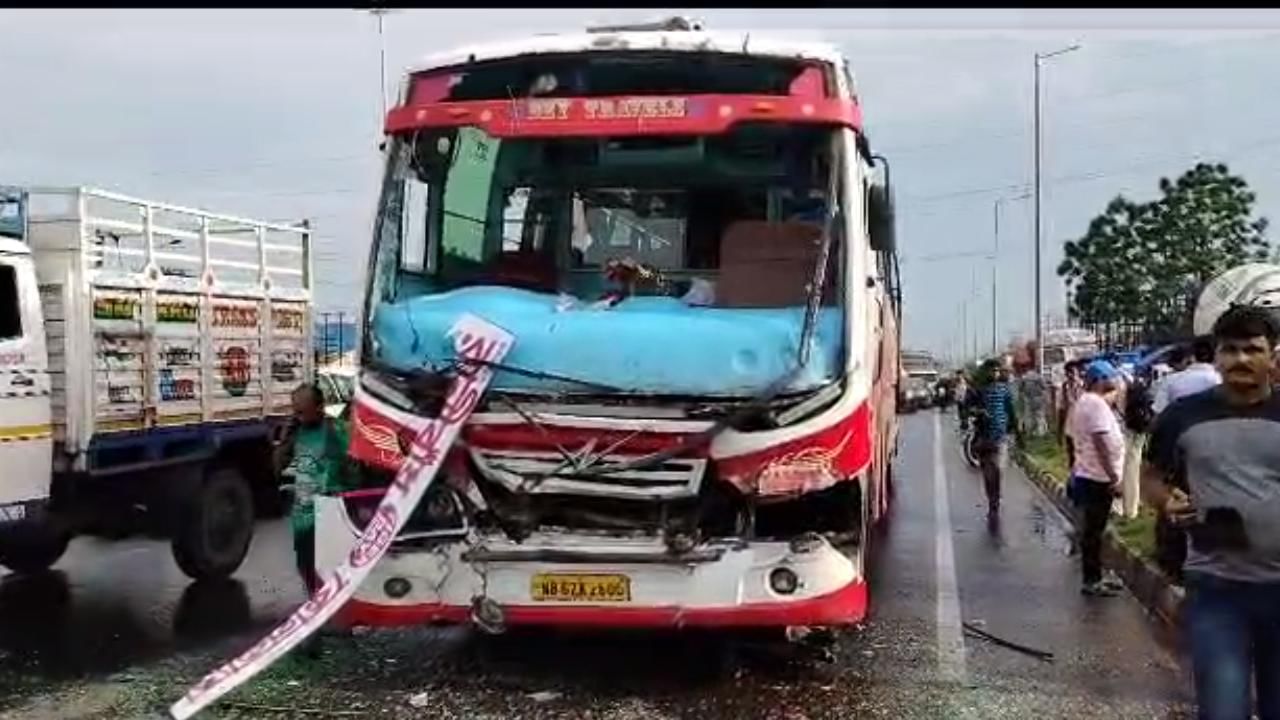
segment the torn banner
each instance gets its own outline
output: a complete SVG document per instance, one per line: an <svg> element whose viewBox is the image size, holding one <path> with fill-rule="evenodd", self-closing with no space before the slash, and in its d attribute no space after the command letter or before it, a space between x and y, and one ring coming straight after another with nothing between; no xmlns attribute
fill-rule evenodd
<svg viewBox="0 0 1280 720"><path fill-rule="evenodd" d="M463 423L468 419L493 377L489 364L500 362L512 346L513 337L504 330L473 315L463 315L449 332L462 371L452 382L438 417L426 422L415 437L407 457L362 535L356 540L343 564L327 573L323 586L282 624L243 654L204 677L169 709L175 720L187 719L272 664L324 625L351 597L388 548L436 476Z"/></svg>

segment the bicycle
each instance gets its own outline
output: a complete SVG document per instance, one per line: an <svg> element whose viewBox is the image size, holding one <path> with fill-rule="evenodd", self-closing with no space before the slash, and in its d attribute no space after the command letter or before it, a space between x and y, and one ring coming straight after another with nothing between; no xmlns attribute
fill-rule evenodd
<svg viewBox="0 0 1280 720"><path fill-rule="evenodd" d="M960 409L959 427L961 452L965 460L970 467L976 469L980 467L980 462L977 450L977 433L976 428L978 423L986 412L980 407L966 407L962 405ZM964 403L964 399L959 402Z"/></svg>
<svg viewBox="0 0 1280 720"><path fill-rule="evenodd" d="M976 447L977 445L977 434L972 425L961 429L961 452L969 466L976 469L980 467L980 463Z"/></svg>

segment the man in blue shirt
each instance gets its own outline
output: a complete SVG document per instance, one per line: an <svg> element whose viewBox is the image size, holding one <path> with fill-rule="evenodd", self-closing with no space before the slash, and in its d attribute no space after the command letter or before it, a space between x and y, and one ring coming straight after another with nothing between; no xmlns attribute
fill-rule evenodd
<svg viewBox="0 0 1280 720"><path fill-rule="evenodd" d="M988 502L988 521L994 522L999 513L1002 478L1003 472L1008 462L1008 440L1011 433L1020 440L1020 427L1016 419L1012 390L1008 382L1008 372L997 359L989 359L979 369L979 385L975 398L977 407L971 409L976 437L975 449L978 455Z"/></svg>

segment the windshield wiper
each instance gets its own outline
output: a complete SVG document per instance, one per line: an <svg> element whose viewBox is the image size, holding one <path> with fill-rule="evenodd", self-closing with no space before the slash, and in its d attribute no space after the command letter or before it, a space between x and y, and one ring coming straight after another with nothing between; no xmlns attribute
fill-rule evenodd
<svg viewBox="0 0 1280 720"><path fill-rule="evenodd" d="M456 366L465 363L471 363L534 379L548 380L567 383L603 392L616 393L628 393L628 390L614 386L548 372L527 369L503 363L469 358L465 360L455 360L452 365Z"/></svg>
<svg viewBox="0 0 1280 720"><path fill-rule="evenodd" d="M807 365L818 313L825 284L827 271L836 222L840 215L839 209L841 204L837 195L842 162L840 153L836 152L835 144L838 140L838 136L832 136L832 147L827 196L828 209L824 224L819 253L811 280L798 352L798 364L801 368Z"/></svg>

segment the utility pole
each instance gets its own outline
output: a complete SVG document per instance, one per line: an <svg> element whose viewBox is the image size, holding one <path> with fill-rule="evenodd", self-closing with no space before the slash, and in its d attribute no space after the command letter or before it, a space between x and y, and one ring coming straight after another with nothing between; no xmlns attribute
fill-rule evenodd
<svg viewBox="0 0 1280 720"><path fill-rule="evenodd" d="M386 50L384 30L384 17L393 11L387 8L372 8L367 11L376 18L379 41L379 52L380 84L381 114L379 124L380 129L385 120L388 110L389 103L387 93L386 64Z"/></svg>
<svg viewBox="0 0 1280 720"><path fill-rule="evenodd" d="M329 344L330 312L326 311L321 313L322 319L322 327L319 348L313 348L317 355L317 364L324 365L328 363L329 353Z"/></svg>
<svg viewBox="0 0 1280 720"><path fill-rule="evenodd" d="M979 325L980 307L978 302L980 298L978 291L978 268L976 264L972 267L972 277L970 297L973 302L975 314L973 333L973 352L975 357L980 354L979 329Z"/></svg>
<svg viewBox="0 0 1280 720"><path fill-rule="evenodd" d="M1080 45L1076 44L1065 48L1044 54L1036 53L1034 57L1035 64L1034 81L1034 195L1035 199L1034 240L1034 257L1035 271L1034 280L1035 296L1034 300L1036 353L1035 366L1037 373L1043 374L1043 343L1042 274L1042 180L1041 172L1042 162L1042 128L1041 71L1044 60L1080 49Z"/></svg>
<svg viewBox="0 0 1280 720"><path fill-rule="evenodd" d="M344 358L344 332L345 312L339 311L337 314L338 323L337 330L337 365L341 366L345 365Z"/></svg>

